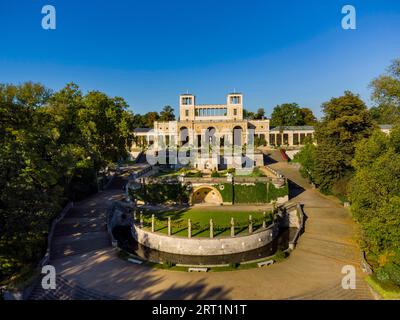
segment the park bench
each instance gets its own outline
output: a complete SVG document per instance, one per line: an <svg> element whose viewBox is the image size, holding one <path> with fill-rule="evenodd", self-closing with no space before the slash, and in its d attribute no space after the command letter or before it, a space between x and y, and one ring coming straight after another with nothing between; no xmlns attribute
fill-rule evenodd
<svg viewBox="0 0 400 320"><path fill-rule="evenodd" d="M202 267L190 267L189 269L188 267L188 272L207 272L208 270L208 268Z"/></svg>
<svg viewBox="0 0 400 320"><path fill-rule="evenodd" d="M257 265L258 267L269 266L273 264L274 262L274 260L266 260L268 261L264 261L257 263Z"/></svg>
<svg viewBox="0 0 400 320"><path fill-rule="evenodd" d="M135 264L142 264L143 262L143 261L132 258L128 258L128 261Z"/></svg>

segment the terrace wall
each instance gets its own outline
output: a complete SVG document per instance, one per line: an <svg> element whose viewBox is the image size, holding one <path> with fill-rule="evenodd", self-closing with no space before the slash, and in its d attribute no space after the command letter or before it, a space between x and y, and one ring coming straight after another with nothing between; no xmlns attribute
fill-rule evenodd
<svg viewBox="0 0 400 320"><path fill-rule="evenodd" d="M265 246L276 238L279 232L279 227L276 222L265 229L259 230L250 235L230 237L206 238L191 238L163 235L165 234L155 233L142 229L137 225L133 225L132 233L134 237L138 242L147 247L161 251L177 254L186 255L223 255L243 252L259 248Z"/></svg>

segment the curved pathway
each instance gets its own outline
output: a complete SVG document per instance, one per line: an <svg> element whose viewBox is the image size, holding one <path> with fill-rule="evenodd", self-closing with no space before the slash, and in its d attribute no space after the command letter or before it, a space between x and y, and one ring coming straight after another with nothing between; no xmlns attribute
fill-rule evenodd
<svg viewBox="0 0 400 320"><path fill-rule="evenodd" d="M283 262L264 268L238 271L207 273L188 273L155 269L131 264L117 257L115 249L110 247L105 227L105 210L112 200L122 197L122 179L116 179L109 189L78 204L58 227L51 262L56 268L58 275L64 279L77 283L80 287L97 292L102 292L108 296L116 296L126 299L374 299L362 277L364 276L359 266L359 250L354 237L356 233L356 225L352 220L350 214L336 199L324 196L310 186L299 174L296 168L279 160L271 166L286 175L294 187L291 201L304 203L304 208L307 218L304 234L300 238L298 245L289 258ZM344 265L353 265L357 271L357 290L345 290L341 288L342 275L341 270Z"/></svg>

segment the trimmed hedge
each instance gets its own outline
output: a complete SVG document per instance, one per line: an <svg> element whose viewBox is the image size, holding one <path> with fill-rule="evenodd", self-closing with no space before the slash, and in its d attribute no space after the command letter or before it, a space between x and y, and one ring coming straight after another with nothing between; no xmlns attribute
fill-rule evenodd
<svg viewBox="0 0 400 320"><path fill-rule="evenodd" d="M256 183L253 185L248 185L234 184L234 203L268 203L268 184L264 183Z"/></svg>
<svg viewBox="0 0 400 320"><path fill-rule="evenodd" d="M229 203L233 201L233 191L232 184L228 183L224 183L223 186L224 187L222 191L220 188L220 185L218 184L214 185L214 186L220 193L224 202L229 202Z"/></svg>
<svg viewBox="0 0 400 320"><path fill-rule="evenodd" d="M277 188L271 183L267 184L258 182L253 185L235 184L232 188L232 184L228 183L223 184L224 187L222 191L218 185L214 185L220 192L224 202L245 203L268 203L281 197L288 195L288 187L287 183L283 188Z"/></svg>
<svg viewBox="0 0 400 320"><path fill-rule="evenodd" d="M130 195L133 200L140 200L149 203L156 204L165 203L171 201L183 203L187 203L189 199L189 193L186 186L179 183L173 184L167 184L156 183L152 184L148 184L135 191L131 190L129 191Z"/></svg>

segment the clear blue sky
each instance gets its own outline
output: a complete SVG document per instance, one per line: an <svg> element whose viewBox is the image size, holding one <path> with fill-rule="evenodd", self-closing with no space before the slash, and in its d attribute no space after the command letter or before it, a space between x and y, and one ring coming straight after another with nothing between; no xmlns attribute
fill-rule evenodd
<svg viewBox="0 0 400 320"><path fill-rule="evenodd" d="M263 106L269 115L274 105L286 102L295 102L311 108L320 116L320 104L348 89L358 93L369 103L369 82L384 71L392 59L400 56L400 0L326 1L289 0L279 1L222 1L210 0L192 1L188 0L136 1L16 0L0 2L0 82L17 83L30 80L40 82L55 90L74 80L84 91L94 89L125 98L134 112L139 113L160 109L167 104L177 108L179 94L188 90L197 95L197 103L224 103L226 94L234 90L244 93L245 107L251 111ZM55 5L57 12L57 30L51 31L41 29L41 7L47 4ZM357 30L342 30L341 25L341 7L346 4L353 4L357 10Z"/></svg>

